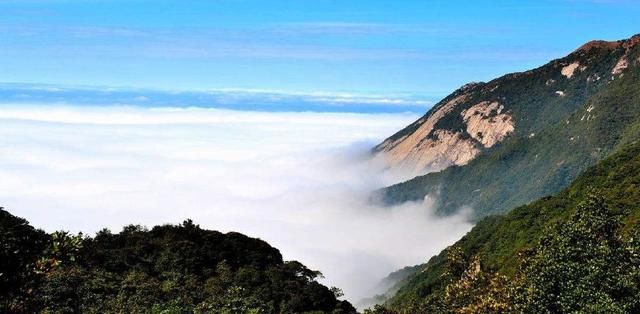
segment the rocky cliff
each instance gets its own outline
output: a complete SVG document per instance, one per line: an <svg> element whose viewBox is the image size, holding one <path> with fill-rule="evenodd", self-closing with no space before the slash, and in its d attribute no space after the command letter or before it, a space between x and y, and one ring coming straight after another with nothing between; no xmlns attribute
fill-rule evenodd
<svg viewBox="0 0 640 314"><path fill-rule="evenodd" d="M492 147L514 131L514 125L512 115L497 101L481 101L459 112L453 113L454 109L468 105L474 88L483 85L482 83L471 83L463 87L437 105L426 115L399 133L391 137L376 147L377 152L383 154L391 166L404 168L411 171L416 175L425 172L439 171L453 165L464 165L477 156L483 149ZM445 119L462 119L463 128L454 130L438 127L439 122ZM460 115L452 118L451 115Z"/></svg>

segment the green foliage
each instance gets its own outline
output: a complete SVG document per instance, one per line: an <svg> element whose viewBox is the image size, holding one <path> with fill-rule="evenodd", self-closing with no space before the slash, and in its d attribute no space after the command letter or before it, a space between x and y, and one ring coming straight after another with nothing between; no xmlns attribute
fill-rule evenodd
<svg viewBox="0 0 640 314"><path fill-rule="evenodd" d="M559 224L542 238L537 246L522 262L523 266L514 295L514 303L518 311L528 313L541 313L548 312L559 313L578 312L601 313L640 313L640 301L637 297L640 293L640 241L636 238L624 239L618 234L621 226L619 219L605 204L601 197L593 196L579 206L576 213L565 223Z"/></svg>
<svg viewBox="0 0 640 314"><path fill-rule="evenodd" d="M395 311L384 307L385 306L377 305L370 309L366 309L364 312L364 314L396 314L399 313Z"/></svg>
<svg viewBox="0 0 640 314"><path fill-rule="evenodd" d="M0 274L11 273L14 278L6 278L7 285L3 285L1 313L41 312L46 313L246 313L355 313L354 309L348 302L338 300L339 289L330 289L315 281L321 274L308 268L296 261L284 262L280 253L265 242L236 233L225 234L204 230L189 220L178 226L171 225L159 226L149 230L140 226L127 226L118 235L103 229L93 238L61 232L47 235L28 226L27 222L0 210L0 225L2 233L3 258L0 262Z"/></svg>
<svg viewBox="0 0 640 314"><path fill-rule="evenodd" d="M236 286L232 286L222 295L211 298L197 305L195 309L195 313L209 313L222 314L243 313L252 314L269 313L269 308L263 304L249 293L243 288Z"/></svg>
<svg viewBox="0 0 640 314"><path fill-rule="evenodd" d="M45 274L50 272L53 269L59 267L64 263L71 263L75 262L78 254L82 246L82 234L75 235L75 236L65 231L58 231L51 234L50 241L50 245L43 256L38 261L35 268L36 272Z"/></svg>
<svg viewBox="0 0 640 314"><path fill-rule="evenodd" d="M571 312L594 313L634 313L640 311L638 297L640 293L640 229L638 222L640 211L640 142L624 148L585 171L572 185L555 196L544 198L526 206L522 206L503 216L489 217L479 222L466 236L421 267L385 306L399 312L492 313L564 313Z"/></svg>
<svg viewBox="0 0 640 314"><path fill-rule="evenodd" d="M26 301L31 298L33 289L39 282L40 276L33 271L36 263L47 247L48 236L43 231L34 229L26 220L12 216L0 207L0 313L15 312L31 312L30 304Z"/></svg>

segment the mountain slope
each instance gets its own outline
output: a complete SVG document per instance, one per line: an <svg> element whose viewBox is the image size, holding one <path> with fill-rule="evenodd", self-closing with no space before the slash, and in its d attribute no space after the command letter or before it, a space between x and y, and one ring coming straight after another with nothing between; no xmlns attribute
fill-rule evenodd
<svg viewBox="0 0 640 314"><path fill-rule="evenodd" d="M320 274L295 261L284 262L279 251L261 240L248 237L238 233L223 233L205 230L189 221L177 226L171 225L157 226L150 230L137 226L129 226L116 235L105 229L92 238L71 235L61 231L49 235L28 225L25 220L14 217L4 210L0 210L0 293L0 313L266 313L355 313L355 309L347 302L337 300L335 292L315 281Z"/></svg>
<svg viewBox="0 0 640 314"><path fill-rule="evenodd" d="M482 306L480 312L486 312L493 306L504 307L496 312L543 312L566 312L577 311L594 312L596 308L608 313L638 311L640 307L636 297L640 290L640 261L638 257L640 226L640 142L629 145L585 171L575 182L558 194L515 209L504 216L494 216L483 219L466 236L421 267L386 305L390 309L403 313L421 312L462 311L470 306ZM574 308L551 308L560 305ZM592 196L595 192L599 196L595 201ZM584 295L576 295L577 291L583 291ZM484 303L488 300L495 303Z"/></svg>
<svg viewBox="0 0 640 314"><path fill-rule="evenodd" d="M616 42L590 42L568 56L531 71L507 75L487 83L477 83L465 86L440 102L423 117L377 146L375 152L387 158L391 166L406 167L415 171L437 171L381 190L382 198L387 203L421 200L427 195L435 196L440 213L451 213L463 206L471 206L477 218L496 213L501 213L540 197L554 193L565 187L589 166L613 152L622 145L640 139L640 34L630 39Z"/></svg>

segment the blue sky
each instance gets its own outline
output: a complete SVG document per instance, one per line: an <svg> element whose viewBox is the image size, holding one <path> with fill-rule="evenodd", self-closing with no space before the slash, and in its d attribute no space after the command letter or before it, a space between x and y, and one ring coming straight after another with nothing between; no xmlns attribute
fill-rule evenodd
<svg viewBox="0 0 640 314"><path fill-rule="evenodd" d="M200 1L137 0L0 0L0 83L44 83L49 84L111 86L176 90L249 89L303 93L332 92L374 93L384 95L422 95L429 99L445 95L465 82L487 80L505 73L529 69L566 54L590 39L622 39L639 32L640 1L590 0L491 1L361 0L214 0Z"/></svg>

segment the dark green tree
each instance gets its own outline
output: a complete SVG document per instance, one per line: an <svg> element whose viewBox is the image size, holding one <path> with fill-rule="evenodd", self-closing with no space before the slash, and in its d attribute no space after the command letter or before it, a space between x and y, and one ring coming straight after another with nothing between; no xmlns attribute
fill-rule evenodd
<svg viewBox="0 0 640 314"><path fill-rule="evenodd" d="M49 244L49 236L45 233L30 226L26 220L13 216L0 207L0 313L13 312L29 312L33 311L28 301L33 297L32 293L42 277L34 271L36 264Z"/></svg>

